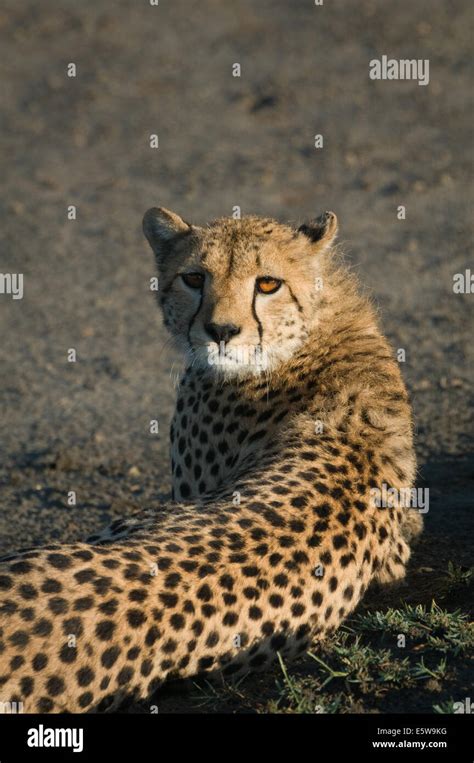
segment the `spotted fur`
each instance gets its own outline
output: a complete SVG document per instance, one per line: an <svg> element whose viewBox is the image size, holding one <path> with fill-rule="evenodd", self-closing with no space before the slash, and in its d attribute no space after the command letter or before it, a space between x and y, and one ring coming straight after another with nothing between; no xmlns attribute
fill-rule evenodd
<svg viewBox="0 0 474 763"><path fill-rule="evenodd" d="M376 508L370 491L384 484L397 488L412 486L415 469L410 408L397 364L366 299L360 296L354 278L338 265L333 246L338 224L331 212L296 231L274 221L255 218L219 220L205 228L191 226L169 211L154 209L146 214L143 227L156 255L160 277L160 299L165 322L187 354L188 367L181 381L171 432L173 499L165 506L124 519L85 542L26 550L3 560L0 569L0 702L23 702L24 710L51 712L101 710L116 707L125 697L148 698L168 676L216 675L239 676L248 671L267 668L278 651L286 658L303 652L311 642L333 631L354 608L373 579L385 583L404 576L410 541L421 529L420 515L399 505ZM223 364L208 365L214 341L206 328L208 324L237 327L225 346ZM225 357L232 345L265 348L266 361L258 365ZM258 294L255 284L260 277L274 277L281 285L273 295ZM203 287L197 290L184 284L182 273L201 273Z"/></svg>

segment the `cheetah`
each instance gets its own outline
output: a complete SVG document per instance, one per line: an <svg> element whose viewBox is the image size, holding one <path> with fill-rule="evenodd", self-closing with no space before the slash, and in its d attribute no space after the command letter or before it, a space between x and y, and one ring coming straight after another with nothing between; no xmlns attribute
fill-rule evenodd
<svg viewBox="0 0 474 763"><path fill-rule="evenodd" d="M312 641L326 638L351 613L372 581L387 583L404 577L411 541L422 531L421 515L397 499L378 507L372 492L386 485L397 490L411 488L415 474L411 411L397 362L378 325L373 307L338 255L336 215L328 212L298 228L255 216L217 220L204 227L191 224L164 208L151 208L144 217L144 233L155 255L159 277L158 299L166 326L187 358L171 426L172 497L164 506L115 521L109 528L83 542L26 549L3 559L0 568L0 702L21 702L25 712L88 712L114 709L126 700L150 698L165 679L198 675L235 677L268 667L278 653L287 660L304 652Z"/></svg>

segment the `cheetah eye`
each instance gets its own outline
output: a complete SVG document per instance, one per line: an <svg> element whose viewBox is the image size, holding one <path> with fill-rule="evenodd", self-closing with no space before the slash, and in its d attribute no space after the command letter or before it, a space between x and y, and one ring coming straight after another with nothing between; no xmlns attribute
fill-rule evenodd
<svg viewBox="0 0 474 763"><path fill-rule="evenodd" d="M282 281L278 279L268 276L257 278L256 285L259 292L263 294L273 294L281 287Z"/></svg>
<svg viewBox="0 0 474 763"><path fill-rule="evenodd" d="M200 273L196 272L192 272L186 273L181 274L182 279L185 284L189 287L193 289L202 289L204 282L204 275Z"/></svg>

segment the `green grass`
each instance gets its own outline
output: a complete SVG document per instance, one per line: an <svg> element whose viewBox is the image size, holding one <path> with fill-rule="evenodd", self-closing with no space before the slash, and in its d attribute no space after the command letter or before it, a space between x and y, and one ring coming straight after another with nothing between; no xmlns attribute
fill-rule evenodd
<svg viewBox="0 0 474 763"><path fill-rule="evenodd" d="M352 712L363 706L365 711L380 711L382 707L402 712L404 703L403 697L407 690L428 697L424 710L442 712L452 706L452 699L436 703L429 701L430 695L442 692L443 684L457 680L458 669L465 665L474 645L474 627L460 611L448 612L433 602L431 607L405 605L401 608L359 614L342 627L334 638L316 650L308 652L308 656L313 662L313 667L308 672L308 662L304 663L304 675L301 664L291 673L280 657L281 678L277 683L279 696L268 703L268 712Z"/></svg>

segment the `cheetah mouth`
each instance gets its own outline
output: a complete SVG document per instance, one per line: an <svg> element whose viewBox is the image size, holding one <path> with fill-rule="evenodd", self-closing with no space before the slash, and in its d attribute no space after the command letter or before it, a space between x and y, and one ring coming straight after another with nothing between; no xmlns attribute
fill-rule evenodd
<svg viewBox="0 0 474 763"><path fill-rule="evenodd" d="M227 369L231 368L248 369L253 369L258 372L268 367L269 363L269 354L267 349L261 345L249 344L226 344L222 341L219 345L212 343L207 346L207 361L208 365L216 369L221 368Z"/></svg>
<svg viewBox="0 0 474 763"><path fill-rule="evenodd" d="M191 364L216 374L257 375L268 370L271 363L271 350L261 345L251 344L224 343L207 342L197 345L189 345L189 357Z"/></svg>

